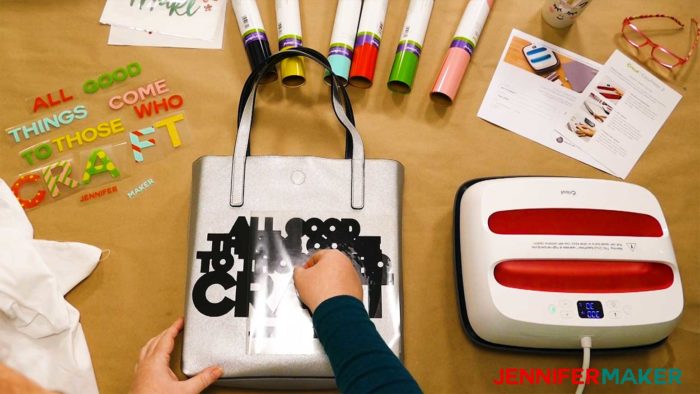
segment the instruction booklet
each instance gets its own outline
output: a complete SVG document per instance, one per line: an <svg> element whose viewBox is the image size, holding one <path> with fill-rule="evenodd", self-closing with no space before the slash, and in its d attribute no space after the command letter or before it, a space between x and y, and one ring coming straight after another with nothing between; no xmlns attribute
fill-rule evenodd
<svg viewBox="0 0 700 394"><path fill-rule="evenodd" d="M621 178L625 178L679 101L682 96L618 51L603 65L513 28L478 113L479 117L594 167Z"/></svg>
<svg viewBox="0 0 700 394"><path fill-rule="evenodd" d="M620 178L626 178L642 154L680 100L681 95L652 75L632 60L616 50L567 113L564 120L558 125L557 130L571 140L586 153L606 166L610 173Z"/></svg>

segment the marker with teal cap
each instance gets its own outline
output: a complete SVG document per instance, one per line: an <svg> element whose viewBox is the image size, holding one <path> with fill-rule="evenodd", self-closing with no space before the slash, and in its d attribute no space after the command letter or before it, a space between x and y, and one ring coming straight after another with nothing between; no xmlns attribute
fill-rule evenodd
<svg viewBox="0 0 700 394"><path fill-rule="evenodd" d="M362 0L339 0L337 7L330 45L328 59L331 65L333 71L339 78L344 85L347 85L353 54L355 38L357 31L362 4ZM325 77L326 82L330 83L328 72Z"/></svg>
<svg viewBox="0 0 700 394"><path fill-rule="evenodd" d="M411 0L409 6L389 78L387 85L390 90L400 93L410 93L416 74L419 59L424 41L434 2L433 0Z"/></svg>

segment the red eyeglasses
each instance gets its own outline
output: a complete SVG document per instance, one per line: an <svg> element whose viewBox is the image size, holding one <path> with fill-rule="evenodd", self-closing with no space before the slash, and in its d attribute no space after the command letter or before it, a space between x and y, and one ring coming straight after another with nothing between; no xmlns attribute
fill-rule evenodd
<svg viewBox="0 0 700 394"><path fill-rule="evenodd" d="M687 56L681 57L673 53L668 49L654 42L648 37L636 26L631 22L636 19L659 18L666 18L671 20L680 26L679 29L684 29L684 24L674 17L660 14L654 15L643 15L632 17L628 17L624 19L622 29L622 35L633 47L640 48L649 45L652 47L651 54L653 59L661 65L669 69L682 65L688 61L694 52L700 39L700 31L697 20L692 17L691 22L695 29L695 35Z"/></svg>

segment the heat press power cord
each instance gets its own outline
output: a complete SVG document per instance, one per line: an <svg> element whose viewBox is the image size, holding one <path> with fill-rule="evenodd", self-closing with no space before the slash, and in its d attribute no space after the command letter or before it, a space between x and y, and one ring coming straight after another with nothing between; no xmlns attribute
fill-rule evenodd
<svg viewBox="0 0 700 394"><path fill-rule="evenodd" d="M590 363L590 352L592 344L591 337L587 336L581 338L581 346L583 349L582 377L582 379L578 385L575 394L582 394L584 390L588 374L587 371L589 367Z"/></svg>

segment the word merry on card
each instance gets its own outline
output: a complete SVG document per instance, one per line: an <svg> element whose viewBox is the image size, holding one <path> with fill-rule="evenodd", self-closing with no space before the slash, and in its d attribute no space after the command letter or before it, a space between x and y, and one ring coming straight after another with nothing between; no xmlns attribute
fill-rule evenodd
<svg viewBox="0 0 700 394"><path fill-rule="evenodd" d="M116 26L185 38L204 40L212 40L222 20L220 16L224 14L227 2L222 0L106 0L104 9L100 19L100 23Z"/></svg>
<svg viewBox="0 0 700 394"><path fill-rule="evenodd" d="M136 7L140 10L144 10L153 11L157 7L163 8L167 10L169 16L177 15L178 16L191 16L198 12L201 7L198 5L196 0L182 0L178 1L166 0L130 0L130 7Z"/></svg>

